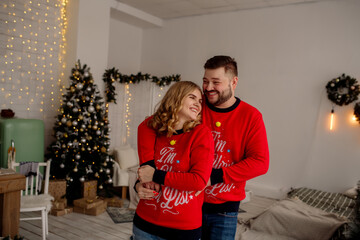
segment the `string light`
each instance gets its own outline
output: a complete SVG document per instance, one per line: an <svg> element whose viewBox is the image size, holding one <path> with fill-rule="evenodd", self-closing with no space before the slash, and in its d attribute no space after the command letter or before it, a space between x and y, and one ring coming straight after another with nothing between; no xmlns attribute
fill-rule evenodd
<svg viewBox="0 0 360 240"><path fill-rule="evenodd" d="M56 0L52 1L34 0L25 0L23 1L11 1L14 3L0 4L4 17L0 22L4 29L6 44L1 45L0 48L3 53L0 64L1 80L4 85L0 92L0 100L2 108L8 108L13 107L16 113L17 106L24 106L27 111L37 117L37 112L44 112L43 119L45 115L49 115L48 111L56 112L59 104L54 104L54 100L60 100L64 87L61 83L64 76L66 47L66 31L67 25L66 8L69 0ZM51 88L55 90L51 94L51 101L48 101L49 96L43 94L46 90ZM26 90L18 91L21 86L26 86ZM28 115L25 117L33 117Z"/></svg>

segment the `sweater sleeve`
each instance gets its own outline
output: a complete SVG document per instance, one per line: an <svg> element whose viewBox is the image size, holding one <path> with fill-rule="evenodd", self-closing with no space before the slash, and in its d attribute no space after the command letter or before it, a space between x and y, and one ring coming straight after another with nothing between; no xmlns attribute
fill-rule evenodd
<svg viewBox="0 0 360 240"><path fill-rule="evenodd" d="M196 191L203 190L206 186L209 179L213 163L214 157L214 144L212 136L210 131L207 127L203 126L193 139L195 140L191 143L190 161L190 168L188 172L167 172L165 179L164 185L181 190L190 191Z"/></svg>
<svg viewBox="0 0 360 240"><path fill-rule="evenodd" d="M150 128L147 124L151 117L149 117L141 123L138 127L138 134L137 139L138 153L140 164L140 165L146 162L154 159L156 137L156 133L154 129Z"/></svg>
<svg viewBox="0 0 360 240"><path fill-rule="evenodd" d="M257 117L252 120L249 129L246 139L247 141L244 155L244 159L231 166L222 168L223 174L223 182L227 184L231 183L236 182L246 181L253 178L264 174L268 171L269 165L269 152L267 139L265 126L261 114L258 114Z"/></svg>

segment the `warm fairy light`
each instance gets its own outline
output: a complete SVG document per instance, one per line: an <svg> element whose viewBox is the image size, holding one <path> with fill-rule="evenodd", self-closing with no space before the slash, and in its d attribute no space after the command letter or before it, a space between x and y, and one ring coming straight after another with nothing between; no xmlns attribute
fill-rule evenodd
<svg viewBox="0 0 360 240"><path fill-rule="evenodd" d="M66 38L65 36L67 25L66 8L69 0L55 0L51 1L35 0L24 0L22 1L11 1L7 4L1 4L0 7L5 16L0 21L2 27L6 33L4 40L7 44L0 45L0 52L3 52L3 57L0 61L1 83L6 83L0 92L5 92L0 97L1 106L4 108L12 107L16 112L18 106L25 107L25 109L37 115L37 109L44 113L43 117L48 114L47 111L57 111L58 105L50 102L48 96L41 94L51 89L57 89L50 95L61 102L63 85L61 83L61 78L65 77L64 70L66 65L64 59ZM22 85L28 85L27 91L18 91ZM29 99L39 95L43 97L36 98L31 103Z"/></svg>
<svg viewBox="0 0 360 240"><path fill-rule="evenodd" d="M334 124L334 109L331 110L330 123L330 130L333 130Z"/></svg>

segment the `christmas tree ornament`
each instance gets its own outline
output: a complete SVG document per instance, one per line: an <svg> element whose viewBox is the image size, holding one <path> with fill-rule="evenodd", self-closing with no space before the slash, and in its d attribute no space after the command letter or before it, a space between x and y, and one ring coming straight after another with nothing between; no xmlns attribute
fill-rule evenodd
<svg viewBox="0 0 360 240"><path fill-rule="evenodd" d="M65 124L67 121L67 117L66 119L65 117L61 119L61 123Z"/></svg>
<svg viewBox="0 0 360 240"><path fill-rule="evenodd" d="M78 124L78 123L75 119L72 123L73 126L77 126Z"/></svg>
<svg viewBox="0 0 360 240"><path fill-rule="evenodd" d="M61 154L61 158L64 159L66 158L66 155L65 154Z"/></svg>
<svg viewBox="0 0 360 240"><path fill-rule="evenodd" d="M79 178L79 180L80 182L84 182L85 180L85 178L83 176Z"/></svg>
<svg viewBox="0 0 360 240"><path fill-rule="evenodd" d="M60 165L60 168L64 168L65 166L62 162Z"/></svg>
<svg viewBox="0 0 360 240"><path fill-rule="evenodd" d="M83 88L83 84L82 83L78 83L76 86L77 89L80 90Z"/></svg>
<svg viewBox="0 0 360 240"><path fill-rule="evenodd" d="M81 143L86 143L86 139L85 138L81 138L80 142L81 140Z"/></svg>
<svg viewBox="0 0 360 240"><path fill-rule="evenodd" d="M73 107L73 103L71 102L67 102L67 106L71 108Z"/></svg>
<svg viewBox="0 0 360 240"><path fill-rule="evenodd" d="M110 174L110 169L106 169L106 174Z"/></svg>
<svg viewBox="0 0 360 240"><path fill-rule="evenodd" d="M95 108L93 106L89 106L88 109L89 114L90 113L94 112Z"/></svg>
<svg viewBox="0 0 360 240"><path fill-rule="evenodd" d="M84 77L87 77L85 78L89 77L89 72L85 72L84 75Z"/></svg>
<svg viewBox="0 0 360 240"><path fill-rule="evenodd" d="M100 135L101 133L100 129L99 131L98 129L96 132L97 135Z"/></svg>
<svg viewBox="0 0 360 240"><path fill-rule="evenodd" d="M80 110L79 109L75 107L74 109L73 107L73 112L76 113Z"/></svg>
<svg viewBox="0 0 360 240"><path fill-rule="evenodd" d="M102 184L101 186L100 184L99 189L102 190L103 188Z"/></svg>
<svg viewBox="0 0 360 240"><path fill-rule="evenodd" d="M79 160L81 157L81 155L80 154L76 154L75 157L75 159Z"/></svg>
<svg viewBox="0 0 360 240"><path fill-rule="evenodd" d="M113 181L110 177L108 180L109 185L110 183L111 185Z"/></svg>
<svg viewBox="0 0 360 240"><path fill-rule="evenodd" d="M78 172L78 169L76 165L75 168L73 170L74 172Z"/></svg>
<svg viewBox="0 0 360 240"><path fill-rule="evenodd" d="M66 125L69 127L71 127L72 124L71 121L67 121Z"/></svg>
<svg viewBox="0 0 360 240"><path fill-rule="evenodd" d="M98 127L95 125L91 128L94 130L97 130Z"/></svg>

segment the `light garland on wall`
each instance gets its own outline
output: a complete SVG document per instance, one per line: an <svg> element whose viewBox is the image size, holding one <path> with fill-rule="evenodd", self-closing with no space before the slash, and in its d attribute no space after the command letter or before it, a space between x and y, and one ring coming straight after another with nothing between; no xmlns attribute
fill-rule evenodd
<svg viewBox="0 0 360 240"><path fill-rule="evenodd" d="M59 73L65 68L59 69L59 63L64 65L64 60L66 41L65 37L67 22L66 15L66 5L68 0L36 0L20 1L8 0L2 2L0 6L0 14L6 17L1 22L3 31L0 35L0 81L2 84L0 91L0 96L1 108L10 108L24 116L39 118L39 113L42 113L44 119L56 111L60 97L59 95L60 89L55 87L61 85L61 79L59 79Z"/></svg>

